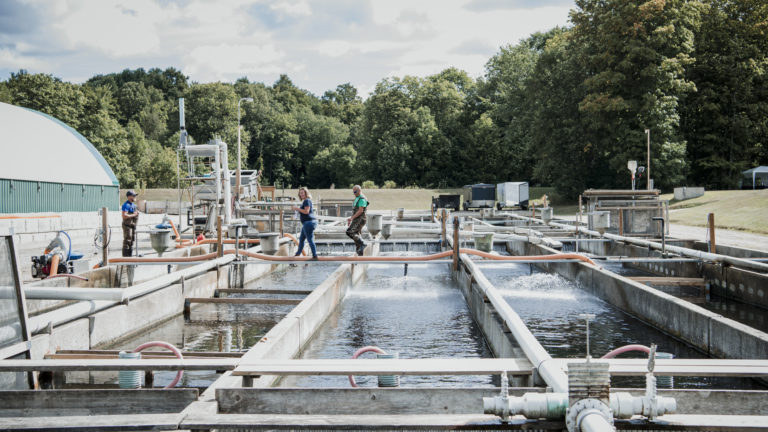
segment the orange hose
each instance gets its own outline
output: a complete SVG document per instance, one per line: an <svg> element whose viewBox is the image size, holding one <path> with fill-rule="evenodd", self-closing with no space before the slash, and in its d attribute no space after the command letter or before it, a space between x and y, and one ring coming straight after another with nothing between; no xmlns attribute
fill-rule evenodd
<svg viewBox="0 0 768 432"><path fill-rule="evenodd" d="M587 257L579 254L555 254L531 256L504 256L494 255L484 252L472 249L460 249L460 253L463 253L480 256L489 259L496 260L511 261L532 260L536 261L545 260L576 259L593 265L599 267L594 261Z"/></svg>
<svg viewBox="0 0 768 432"><path fill-rule="evenodd" d="M168 219L169 223L170 224L175 236L176 236L176 240L177 242L181 242L183 240L180 235L172 220L171 221L169 217Z"/></svg>
<svg viewBox="0 0 768 432"><path fill-rule="evenodd" d="M244 243L251 244L260 244L260 239L242 239L238 239L240 244ZM217 243L217 239L205 239L194 244L196 245L213 244ZM235 244L237 240L233 239L225 239L221 241L224 244Z"/></svg>
<svg viewBox="0 0 768 432"><path fill-rule="evenodd" d="M57 274L59 262L60 262L60 257L58 254L54 254L52 257L49 272L49 276L53 276Z"/></svg>
<svg viewBox="0 0 768 432"><path fill-rule="evenodd" d="M398 256L318 256L317 261L369 262L404 261L420 262L434 260L451 256L454 251L446 251L430 255L397 257ZM458 252L500 261L536 261L557 260L576 259L597 266L597 264L589 258L578 254L559 254L528 256L500 256L472 249L461 248ZM110 262L119 263L164 262L177 262L181 263L202 261L218 257L216 252L192 257L185 257L165 258L161 257L151 258L119 258L111 259ZM314 259L309 257L283 256L274 256L242 250L238 254L259 259L271 261L309 261ZM223 254L235 254L235 250L225 250Z"/></svg>
<svg viewBox="0 0 768 432"><path fill-rule="evenodd" d="M287 237L293 240L294 244L295 243L297 247L299 244L298 240L292 234L286 233L285 232L284 237ZM301 254L302 256L306 256L306 252L303 250L302 249Z"/></svg>
<svg viewBox="0 0 768 432"><path fill-rule="evenodd" d="M372 262L391 261L410 261L417 262L434 260L451 256L453 253L451 250L430 255L398 257L392 256L319 256L317 261L338 261L359 262L374 261ZM587 257L576 254L558 254L531 256L504 256L494 255L484 252L472 249L467 249L461 248L460 253L475 255L494 260L509 261L527 261L576 259L597 266L596 263ZM306 261L313 260L309 257L301 258L297 257L275 256L245 251L240 251L240 254L259 259L274 261L295 261L297 260ZM225 254L233 254L235 251L227 250Z"/></svg>
<svg viewBox="0 0 768 432"><path fill-rule="evenodd" d="M178 244L179 243L176 247L177 248L182 248L194 244L194 240L190 239L182 239L180 234L172 220L168 219L169 222L176 238L175 240Z"/></svg>

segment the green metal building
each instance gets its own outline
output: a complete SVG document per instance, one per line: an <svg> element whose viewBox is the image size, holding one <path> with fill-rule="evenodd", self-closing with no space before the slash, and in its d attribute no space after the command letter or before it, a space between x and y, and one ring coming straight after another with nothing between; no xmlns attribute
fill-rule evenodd
<svg viewBox="0 0 768 432"><path fill-rule="evenodd" d="M2 136L0 146L0 213L19 213L85 211L94 211L104 206L112 210L119 210L119 182L104 158L88 140L69 126L50 116L37 111L0 102L0 129Z"/></svg>

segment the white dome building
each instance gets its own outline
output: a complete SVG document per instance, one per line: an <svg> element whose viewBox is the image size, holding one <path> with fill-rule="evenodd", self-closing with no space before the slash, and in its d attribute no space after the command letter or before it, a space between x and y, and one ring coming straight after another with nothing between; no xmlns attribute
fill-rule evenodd
<svg viewBox="0 0 768 432"><path fill-rule="evenodd" d="M117 211L119 203L119 182L104 158L88 140L69 126L46 114L33 110L0 102L0 129L3 135L0 147L0 213L62 212L67 211L93 211L103 207Z"/></svg>

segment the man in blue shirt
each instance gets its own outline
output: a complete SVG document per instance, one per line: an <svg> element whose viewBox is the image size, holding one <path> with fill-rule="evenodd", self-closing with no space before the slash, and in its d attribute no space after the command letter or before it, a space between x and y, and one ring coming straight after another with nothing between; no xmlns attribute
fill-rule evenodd
<svg viewBox="0 0 768 432"><path fill-rule="evenodd" d="M126 194L127 199L121 208L122 212L123 245L122 256L125 257L131 257L139 214L136 204L134 202L137 195L134 190L128 190Z"/></svg>

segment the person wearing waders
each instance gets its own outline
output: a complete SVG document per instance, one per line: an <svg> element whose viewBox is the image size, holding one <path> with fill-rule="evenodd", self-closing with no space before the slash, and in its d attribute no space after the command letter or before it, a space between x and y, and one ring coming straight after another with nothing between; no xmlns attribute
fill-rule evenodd
<svg viewBox="0 0 768 432"><path fill-rule="evenodd" d="M123 245L122 254L123 257L128 257L132 256L132 252L136 231L139 214L137 207L135 203L136 192L132 190L128 190L126 194L127 199L121 208L122 212Z"/></svg>
<svg viewBox="0 0 768 432"><path fill-rule="evenodd" d="M369 204L359 185L355 185L352 190L355 197L353 204L353 215L349 218L347 220L349 227L345 233L355 242L357 255L362 256L366 247L366 245L361 236L361 231L366 222L366 211Z"/></svg>

